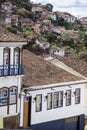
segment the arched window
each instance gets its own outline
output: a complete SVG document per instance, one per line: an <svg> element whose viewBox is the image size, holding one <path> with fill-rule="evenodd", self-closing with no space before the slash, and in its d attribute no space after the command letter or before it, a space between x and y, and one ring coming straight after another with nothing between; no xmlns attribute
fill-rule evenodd
<svg viewBox="0 0 87 130"><path fill-rule="evenodd" d="M9 88L9 104L16 104L17 102L17 87L15 86L13 86Z"/></svg>
<svg viewBox="0 0 87 130"><path fill-rule="evenodd" d="M8 101L8 88L4 87L5 88L0 89L0 106L5 105L7 105Z"/></svg>
<svg viewBox="0 0 87 130"><path fill-rule="evenodd" d="M10 50L7 46L5 49L4 47L3 56L3 65L5 66L9 66L10 62Z"/></svg>
<svg viewBox="0 0 87 130"><path fill-rule="evenodd" d="M16 47L14 50L14 65L16 65L20 64L20 48Z"/></svg>

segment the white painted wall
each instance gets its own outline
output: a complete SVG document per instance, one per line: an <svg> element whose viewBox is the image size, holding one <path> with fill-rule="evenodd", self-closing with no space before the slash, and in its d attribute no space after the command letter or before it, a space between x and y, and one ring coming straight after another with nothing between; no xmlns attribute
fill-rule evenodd
<svg viewBox="0 0 87 130"><path fill-rule="evenodd" d="M10 116L11 115L15 115L18 113L20 113L20 100L19 96L21 88L21 78L23 77L19 76L6 76L4 77L0 77L0 88L4 87L8 87L8 88L12 86L17 86L18 88L18 93L17 97L18 95L17 102L17 113L16 112L16 105L9 105L9 114L7 116L7 110L7 106L0 106L0 117L4 117L8 116L9 115Z"/></svg>
<svg viewBox="0 0 87 130"><path fill-rule="evenodd" d="M14 48L17 47L22 48L22 43L18 43L18 44L14 42L13 44L9 43L3 44L5 43L0 43L0 65L3 65L3 52L4 48L9 47L10 49L10 64L13 65L13 61L14 53ZM21 61L21 58L20 59ZM21 62L20 61L20 63L21 63Z"/></svg>
<svg viewBox="0 0 87 130"><path fill-rule="evenodd" d="M54 88L56 90L54 91L49 88L50 89L45 89L33 91L28 92L30 93L32 97L31 112L31 124L36 124L44 122L46 122L59 119L65 118L73 116L79 115L84 113L84 101L83 103L84 99L84 84L79 84L75 85L71 85L71 87L67 86L58 87ZM47 110L47 102L45 98L45 95L46 97L47 93L51 93L49 92L53 93L57 91L64 91L65 94L66 90L68 90L68 89L72 91L71 105L69 106L65 106L65 95L63 98L63 107L57 108L54 109L54 108L50 110ZM42 94L42 111L38 112L35 112L35 103L34 99L36 95L39 95L37 94ZM77 104L75 104L75 99L74 92L76 88L80 88L81 90L81 98L80 102L81 100L80 104L75 105Z"/></svg>
<svg viewBox="0 0 87 130"><path fill-rule="evenodd" d="M20 100L19 96L21 89L22 80L22 76L20 75L16 75L18 76L15 75L13 76L6 76L0 77L0 89L4 87L8 87L8 88L12 86L17 86L18 88L17 103L17 113L16 110L16 105L9 105L9 113L7 116L7 106L0 106L0 117L4 117L8 116L17 115L19 112L20 114ZM5 47L9 47L10 49L10 65L13 65L14 49L16 47L22 48L22 45L26 44L26 42L0 42L0 65L3 65L3 50ZM20 59L21 61L21 58Z"/></svg>

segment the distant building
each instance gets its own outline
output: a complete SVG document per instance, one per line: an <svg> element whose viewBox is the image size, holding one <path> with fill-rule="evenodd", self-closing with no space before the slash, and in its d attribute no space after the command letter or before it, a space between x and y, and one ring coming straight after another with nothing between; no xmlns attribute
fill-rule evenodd
<svg viewBox="0 0 87 130"><path fill-rule="evenodd" d="M40 47L42 50L45 50L50 48L50 44L47 42L40 39L37 39L36 42Z"/></svg>
<svg viewBox="0 0 87 130"><path fill-rule="evenodd" d="M8 17L5 17L4 21L7 27L8 26L14 26L12 25L18 26L19 22L18 17L18 15L12 15Z"/></svg>
<svg viewBox="0 0 87 130"><path fill-rule="evenodd" d="M12 7L13 7L11 3L7 2L5 2L1 4L1 8L6 11L8 12L12 12Z"/></svg>
<svg viewBox="0 0 87 130"><path fill-rule="evenodd" d="M87 27L87 17L83 17L78 20L81 22L82 26Z"/></svg>
<svg viewBox="0 0 87 130"><path fill-rule="evenodd" d="M65 51L62 49L58 47L55 47L50 50L51 53L56 55L64 57L63 56L65 55Z"/></svg>
<svg viewBox="0 0 87 130"><path fill-rule="evenodd" d="M37 14L41 14L43 11L43 7L42 6L38 4L34 4L32 7L32 13Z"/></svg>
<svg viewBox="0 0 87 130"><path fill-rule="evenodd" d="M52 20L56 21L57 19L57 14L54 12L49 12L47 16L51 18Z"/></svg>
<svg viewBox="0 0 87 130"><path fill-rule="evenodd" d="M72 23L76 21L77 19L78 18L74 16L67 12L57 12L57 13L59 17L63 17L67 22L72 22Z"/></svg>

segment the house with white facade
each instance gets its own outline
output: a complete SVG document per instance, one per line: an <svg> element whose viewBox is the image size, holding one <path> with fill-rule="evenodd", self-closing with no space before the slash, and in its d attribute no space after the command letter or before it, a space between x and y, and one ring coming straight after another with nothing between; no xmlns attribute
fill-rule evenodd
<svg viewBox="0 0 87 130"><path fill-rule="evenodd" d="M62 49L58 47L53 47L52 49L51 47L50 53L55 55L62 56L62 58L65 54L65 51Z"/></svg>
<svg viewBox="0 0 87 130"><path fill-rule="evenodd" d="M22 62L22 46L26 44L27 44L26 40L15 35L5 30L0 26L0 119L4 120L3 121L3 128L14 128L15 125L16 129L19 125L18 122L19 122L20 104L20 95L22 80L22 78L24 74L24 66Z"/></svg>
<svg viewBox="0 0 87 130"><path fill-rule="evenodd" d="M24 61L26 69L25 75L23 79L23 88L21 94L21 103L20 122L20 127L29 128L36 130L49 130L47 129L54 130L84 130L85 116L85 109L87 112L87 106L85 98L87 89L86 84L87 84L87 80L84 76L80 75L72 74L66 71L66 69L59 67L56 68L49 63L48 62L46 63L40 59L36 60L37 58L34 54L24 51ZM31 61L30 55L32 55L32 59ZM38 64L38 65L33 63L35 63L35 60ZM39 62L41 61L42 63Z"/></svg>
<svg viewBox="0 0 87 130"><path fill-rule="evenodd" d="M33 4L32 9L32 13L37 14L41 14L43 11L43 9L42 5L37 4Z"/></svg>
<svg viewBox="0 0 87 130"><path fill-rule="evenodd" d="M87 17L83 17L79 19L79 20L83 27L87 27Z"/></svg>
<svg viewBox="0 0 87 130"><path fill-rule="evenodd" d="M9 16L4 18L4 19L6 26L14 26L12 25L18 26L19 22L18 17L18 15L13 15Z"/></svg>
<svg viewBox="0 0 87 130"><path fill-rule="evenodd" d="M12 4L9 2L4 2L1 4L1 8L6 11L8 12L12 12L12 8L13 8Z"/></svg>
<svg viewBox="0 0 87 130"><path fill-rule="evenodd" d="M50 48L50 43L47 42L40 39L37 39L36 41L36 45L37 43L41 49L45 50Z"/></svg>
<svg viewBox="0 0 87 130"><path fill-rule="evenodd" d="M49 12L47 16L51 18L52 20L56 21L57 19L57 13L55 12Z"/></svg>
<svg viewBox="0 0 87 130"><path fill-rule="evenodd" d="M76 21L77 19L78 18L74 16L67 12L61 12L61 16L68 22L72 22L72 23Z"/></svg>

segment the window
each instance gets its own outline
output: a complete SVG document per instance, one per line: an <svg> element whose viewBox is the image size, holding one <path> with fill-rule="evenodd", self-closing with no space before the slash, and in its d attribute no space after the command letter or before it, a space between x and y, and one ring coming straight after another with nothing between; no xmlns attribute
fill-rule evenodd
<svg viewBox="0 0 87 130"><path fill-rule="evenodd" d="M0 105L4 105L15 104L17 103L17 88L18 87L14 86L9 88L3 87L5 88L0 89Z"/></svg>
<svg viewBox="0 0 87 130"><path fill-rule="evenodd" d="M17 101L17 87L11 87L9 90L9 104L15 104Z"/></svg>
<svg viewBox="0 0 87 130"><path fill-rule="evenodd" d="M61 92L58 92L58 107L62 107L63 105L63 91L59 91Z"/></svg>
<svg viewBox="0 0 87 130"><path fill-rule="evenodd" d="M14 49L14 64L16 65L20 64L20 47L19 49L18 47Z"/></svg>
<svg viewBox="0 0 87 130"><path fill-rule="evenodd" d="M35 99L36 101L36 112L38 112L42 110L42 95L40 94L41 95L37 95Z"/></svg>
<svg viewBox="0 0 87 130"><path fill-rule="evenodd" d="M72 105L71 104L71 90L67 90L65 94L66 98L66 106Z"/></svg>
<svg viewBox="0 0 87 130"><path fill-rule="evenodd" d="M47 96L47 107L48 111L50 109L52 109L52 93L48 93Z"/></svg>
<svg viewBox="0 0 87 130"><path fill-rule="evenodd" d="M55 92L54 95L54 100L53 104L54 108L57 108L58 106L58 92Z"/></svg>
<svg viewBox="0 0 87 130"><path fill-rule="evenodd" d="M79 104L80 102L80 88L77 88L75 91L75 104Z"/></svg>
<svg viewBox="0 0 87 130"><path fill-rule="evenodd" d="M63 91L58 91L60 92L55 92L54 95L54 108L61 107L63 106Z"/></svg>
<svg viewBox="0 0 87 130"><path fill-rule="evenodd" d="M3 57L3 63L4 67L5 67L9 66L10 62L10 49L8 48L4 48Z"/></svg>
<svg viewBox="0 0 87 130"><path fill-rule="evenodd" d="M8 88L4 88L0 90L0 105L7 105L8 101Z"/></svg>

